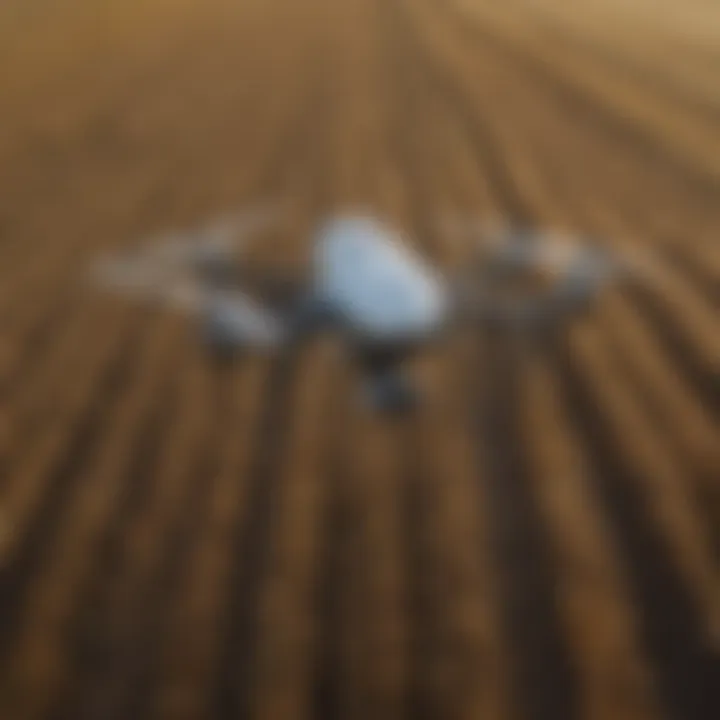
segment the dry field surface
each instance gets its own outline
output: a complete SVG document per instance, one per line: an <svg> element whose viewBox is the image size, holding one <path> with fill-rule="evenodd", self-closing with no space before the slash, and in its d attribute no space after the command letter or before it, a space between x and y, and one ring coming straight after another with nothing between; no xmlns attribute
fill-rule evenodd
<svg viewBox="0 0 720 720"><path fill-rule="evenodd" d="M3 0L0 4L0 719L91 720L269 718L621 720L709 720L720 717L720 328L720 5L707 0L197 0ZM464 248L436 233L435 218L450 211L593 233L615 248L650 248L658 260L652 279L603 296L592 315L536 348L502 334L468 333L420 358L415 369L430 389L428 404L414 417L392 423L356 410L353 373L332 336L277 359L248 358L221 375L209 368L183 319L90 291L79 282L80 270L99 253L271 196L293 199L289 227L257 243L257 264L302 270L313 223L332 207L370 206L405 228L428 255L447 268L464 262Z"/></svg>

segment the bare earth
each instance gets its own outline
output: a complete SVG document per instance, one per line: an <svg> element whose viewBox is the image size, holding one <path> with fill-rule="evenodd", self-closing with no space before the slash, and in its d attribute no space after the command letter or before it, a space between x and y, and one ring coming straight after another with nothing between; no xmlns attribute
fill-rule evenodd
<svg viewBox="0 0 720 720"><path fill-rule="evenodd" d="M720 718L720 244L720 5L707 0L177 0L6 0L0 4L0 719L104 720L234 718L633 720ZM246 359L222 375L209 368L181 317L144 310L82 286L82 270L97 254L267 198L291 198L288 227L257 244L259 264L301 271L314 222L333 207L370 207L405 228L428 255L447 268L463 262L465 248L437 234L436 218L454 212L590 233L616 248L650 248L659 260L652 280L604 296L592 315L533 352L511 337L471 333L421 358L415 369L430 389L430 403L413 419L391 423L357 411L354 377L333 338L322 338L292 357Z"/></svg>

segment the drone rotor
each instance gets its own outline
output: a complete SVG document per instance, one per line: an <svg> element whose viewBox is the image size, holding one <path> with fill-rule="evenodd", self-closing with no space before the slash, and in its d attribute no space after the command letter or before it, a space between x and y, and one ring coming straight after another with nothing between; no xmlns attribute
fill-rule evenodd
<svg viewBox="0 0 720 720"><path fill-rule="evenodd" d="M271 313L238 288L229 287L236 278L234 263L236 250L242 246L248 235L262 230L277 223L282 213L278 205L257 208L227 216L190 232L170 234L135 251L104 258L94 264L90 273L92 282L139 299L152 306L158 305L197 315L201 320L204 339L212 348L226 350L230 348L274 346L282 341L286 332L280 321Z"/></svg>
<svg viewBox="0 0 720 720"><path fill-rule="evenodd" d="M553 326L587 309L598 294L607 284L635 273L635 265L613 256L604 248L589 238L556 232L514 228L499 222L455 221L443 223L444 232L455 239L470 240L473 282L466 272L460 280L464 301L472 306L475 315L495 326L509 326L523 329ZM481 282L477 282L478 264Z"/></svg>

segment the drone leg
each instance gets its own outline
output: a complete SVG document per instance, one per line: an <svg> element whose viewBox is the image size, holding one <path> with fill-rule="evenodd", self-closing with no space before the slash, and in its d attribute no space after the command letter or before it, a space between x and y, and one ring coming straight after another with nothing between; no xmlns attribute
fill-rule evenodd
<svg viewBox="0 0 720 720"><path fill-rule="evenodd" d="M383 347L365 351L361 354L360 365L365 377L365 397L373 409L393 414L409 411L415 407L419 399L417 391L411 380L403 371L402 364L409 353L409 349L402 347L395 347L389 348Z"/></svg>

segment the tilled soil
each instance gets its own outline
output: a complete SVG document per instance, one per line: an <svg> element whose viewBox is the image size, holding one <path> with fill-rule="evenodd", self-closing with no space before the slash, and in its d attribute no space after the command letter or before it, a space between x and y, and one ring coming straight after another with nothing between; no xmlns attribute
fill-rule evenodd
<svg viewBox="0 0 720 720"><path fill-rule="evenodd" d="M705 720L720 717L720 325L720 9L709 1L562 0L112 0L11 0L0 5L0 719L90 720L248 718ZM290 221L252 246L252 260L267 271L302 274L315 225L324 214L342 208L372 209L403 228L428 257L449 271L467 262L469 246L439 232L439 218L455 214L586 233L619 250L643 249L656 258L652 277L606 292L590 314L538 344L503 332L467 332L424 354L415 366L429 397L416 415L390 421L358 409L356 373L333 336L273 358L249 357L222 371L210 366L184 319L93 291L83 280L84 269L99 254L260 201L289 198Z"/></svg>

